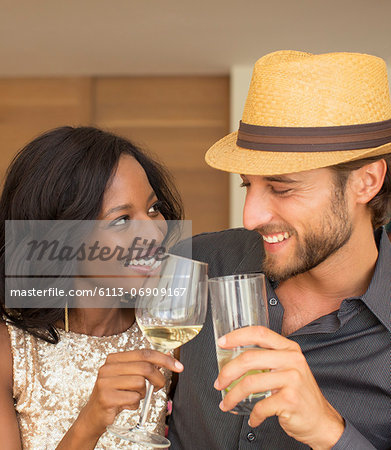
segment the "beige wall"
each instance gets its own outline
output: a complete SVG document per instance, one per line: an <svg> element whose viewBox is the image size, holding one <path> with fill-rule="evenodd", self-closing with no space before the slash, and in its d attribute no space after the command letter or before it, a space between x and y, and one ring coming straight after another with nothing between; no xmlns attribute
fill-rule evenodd
<svg viewBox="0 0 391 450"><path fill-rule="evenodd" d="M235 66L231 68L230 85L230 127L231 131L236 131L242 116L242 114L252 73L252 66ZM240 188L241 178L236 174L230 174L230 228L243 227L242 214L245 196L245 189Z"/></svg>

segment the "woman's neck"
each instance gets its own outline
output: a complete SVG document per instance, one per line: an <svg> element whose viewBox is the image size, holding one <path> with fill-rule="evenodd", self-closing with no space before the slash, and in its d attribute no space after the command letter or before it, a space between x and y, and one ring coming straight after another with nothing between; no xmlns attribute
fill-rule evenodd
<svg viewBox="0 0 391 450"><path fill-rule="evenodd" d="M68 317L69 330L73 332L94 336L109 336L121 333L131 327L135 319L134 309L121 308L119 309L95 308L73 308L69 310L69 319Z"/></svg>

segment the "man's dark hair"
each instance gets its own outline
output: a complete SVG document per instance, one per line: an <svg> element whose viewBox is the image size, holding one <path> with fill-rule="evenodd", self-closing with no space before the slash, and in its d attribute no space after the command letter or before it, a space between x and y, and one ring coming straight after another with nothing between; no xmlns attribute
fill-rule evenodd
<svg viewBox="0 0 391 450"><path fill-rule="evenodd" d="M384 159L387 165L387 170L383 184L377 195L368 202L368 207L370 208L372 215L372 224L374 229L386 224L390 221L391 215L391 154L376 156L340 164L336 165L330 167L335 173L339 187L344 188L351 172L357 170L366 165L382 159Z"/></svg>
<svg viewBox="0 0 391 450"><path fill-rule="evenodd" d="M122 155L126 154L135 158L144 169L151 186L162 205L161 212L165 219L177 221L183 219L183 209L180 197L166 169L128 140L93 127L72 127L66 126L49 131L38 137L27 145L16 155L8 169L0 202L0 321L3 317L8 321L34 335L53 343L58 343L58 334L55 327L56 322L64 319L64 310L52 308L46 309L5 309L5 220L96 220L100 212L105 190L111 181Z"/></svg>

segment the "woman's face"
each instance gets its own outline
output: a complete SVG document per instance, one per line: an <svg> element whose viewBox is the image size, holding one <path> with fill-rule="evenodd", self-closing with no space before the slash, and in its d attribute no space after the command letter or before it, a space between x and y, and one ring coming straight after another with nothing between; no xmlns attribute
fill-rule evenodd
<svg viewBox="0 0 391 450"><path fill-rule="evenodd" d="M94 282L102 287L117 288L121 286L126 290L141 287L144 278L158 270L160 259L153 256L161 245L167 231L167 224L160 211L161 205L156 196L141 165L131 155L122 155L116 171L104 194L102 206L95 228L88 240L88 245L96 248L92 257L81 265L81 274L90 278L90 285Z"/></svg>

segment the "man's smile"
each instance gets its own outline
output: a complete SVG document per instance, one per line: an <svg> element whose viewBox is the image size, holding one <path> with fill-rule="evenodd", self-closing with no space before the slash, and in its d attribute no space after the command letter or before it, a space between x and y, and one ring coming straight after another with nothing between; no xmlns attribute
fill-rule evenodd
<svg viewBox="0 0 391 450"><path fill-rule="evenodd" d="M281 242L289 238L290 236L291 235L287 232L280 232L282 233L278 233L266 235L262 235L263 240L267 242L268 243L276 243Z"/></svg>

